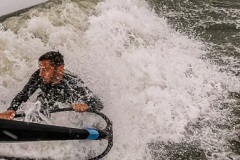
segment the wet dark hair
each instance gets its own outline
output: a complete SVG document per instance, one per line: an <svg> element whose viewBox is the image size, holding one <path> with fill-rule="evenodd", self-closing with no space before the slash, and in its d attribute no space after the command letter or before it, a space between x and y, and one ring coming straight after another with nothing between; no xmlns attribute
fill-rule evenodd
<svg viewBox="0 0 240 160"><path fill-rule="evenodd" d="M63 65L64 65L64 59L62 54L58 51L50 51L42 55L39 59L39 61L49 60L52 66L57 67Z"/></svg>

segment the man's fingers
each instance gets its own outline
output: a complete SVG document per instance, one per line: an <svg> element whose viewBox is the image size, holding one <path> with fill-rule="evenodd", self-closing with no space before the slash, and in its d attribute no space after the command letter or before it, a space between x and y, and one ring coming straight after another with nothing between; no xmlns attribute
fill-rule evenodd
<svg viewBox="0 0 240 160"><path fill-rule="evenodd" d="M14 112L12 115L11 113L10 120L14 119L15 115Z"/></svg>
<svg viewBox="0 0 240 160"><path fill-rule="evenodd" d="M81 110L82 112L85 111L85 107L82 107Z"/></svg>
<svg viewBox="0 0 240 160"><path fill-rule="evenodd" d="M9 119L6 115L2 115L1 117L0 115L0 119L9 120Z"/></svg>
<svg viewBox="0 0 240 160"><path fill-rule="evenodd" d="M83 112L84 111L84 107L82 106L78 108L79 113L80 112Z"/></svg>
<svg viewBox="0 0 240 160"><path fill-rule="evenodd" d="M88 107L87 106L86 104L75 104L72 106L75 111L78 112L82 112L86 111Z"/></svg>
<svg viewBox="0 0 240 160"><path fill-rule="evenodd" d="M16 112L12 110L8 110L2 113L0 113L0 119L10 120L14 119Z"/></svg>

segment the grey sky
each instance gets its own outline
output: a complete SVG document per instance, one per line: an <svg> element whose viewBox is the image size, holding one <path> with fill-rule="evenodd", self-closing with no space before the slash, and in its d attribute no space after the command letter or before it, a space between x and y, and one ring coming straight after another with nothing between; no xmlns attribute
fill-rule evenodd
<svg viewBox="0 0 240 160"><path fill-rule="evenodd" d="M3 15L14 12L18 10L20 10L24 8L26 8L37 4L48 1L49 0L0 0L0 16Z"/></svg>

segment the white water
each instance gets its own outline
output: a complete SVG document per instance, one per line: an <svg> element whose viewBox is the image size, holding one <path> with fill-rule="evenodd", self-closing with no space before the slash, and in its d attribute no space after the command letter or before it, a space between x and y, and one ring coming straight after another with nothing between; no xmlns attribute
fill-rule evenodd
<svg viewBox="0 0 240 160"><path fill-rule="evenodd" d="M31 10L29 14L32 18L25 21L18 17L14 20L10 20L4 24L11 30L0 30L0 81L1 111L6 110L15 94L21 89L31 75L37 68L37 58L48 50L58 50L64 54L67 68L78 74L86 82L87 86L103 100L105 107L103 111L114 123L114 146L106 158L110 160L135 160L152 159L147 144L153 141L172 142L178 143L185 140L184 132L187 124L196 122L198 118L207 119L214 121L218 119L224 120L228 112L221 112L216 107L227 95L227 91L237 91L240 87L237 78L217 72L217 68L200 59L207 51L203 43L180 34L175 31L169 26L164 18L159 18L144 1L136 0L119 1L115 0L107 0L96 5L92 3L82 2L86 7L79 9L75 3L65 1L63 5L56 5L51 9ZM86 156L91 149L99 151L105 147L105 142L52 142L42 142L38 144L34 143L7 145L1 143L0 154L23 155L38 157L53 157L57 159L80 159ZM201 134L191 138L202 142L202 147L207 147L211 152L217 149L225 151L221 147L225 142L224 137L218 138L207 125ZM80 117L76 114L67 113L54 116L55 123L65 125L78 125L87 126L89 121L93 124L94 118L87 115ZM17 21L21 21L20 25L13 25ZM224 135L228 133L218 133ZM94 12L91 11L94 6Z"/></svg>

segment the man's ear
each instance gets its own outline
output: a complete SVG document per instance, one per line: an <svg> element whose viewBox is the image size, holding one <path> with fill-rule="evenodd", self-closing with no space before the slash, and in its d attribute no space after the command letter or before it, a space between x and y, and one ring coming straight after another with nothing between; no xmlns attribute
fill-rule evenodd
<svg viewBox="0 0 240 160"><path fill-rule="evenodd" d="M64 65L62 65L57 68L58 73L63 73L64 69Z"/></svg>

